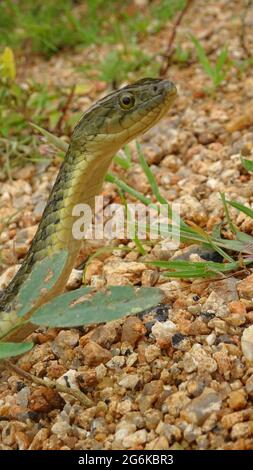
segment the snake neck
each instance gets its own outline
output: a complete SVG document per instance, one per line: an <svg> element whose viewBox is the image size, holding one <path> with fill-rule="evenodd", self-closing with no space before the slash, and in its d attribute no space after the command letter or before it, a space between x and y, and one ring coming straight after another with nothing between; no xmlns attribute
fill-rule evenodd
<svg viewBox="0 0 253 470"><path fill-rule="evenodd" d="M75 239L72 233L72 228L73 224L76 219L72 214L74 206L79 203L88 204L93 211L95 200L95 196L100 193L105 176L112 159L114 152L106 155L96 152L81 151L76 149L74 145L70 145L53 187L37 231L30 248L26 256L20 269L4 292L0 300L0 311L5 311L12 310L12 304L16 297L21 287L32 270L35 263L54 253L63 249L68 250L68 257L62 273L51 293L53 296L63 291L73 266L81 244L81 240Z"/></svg>

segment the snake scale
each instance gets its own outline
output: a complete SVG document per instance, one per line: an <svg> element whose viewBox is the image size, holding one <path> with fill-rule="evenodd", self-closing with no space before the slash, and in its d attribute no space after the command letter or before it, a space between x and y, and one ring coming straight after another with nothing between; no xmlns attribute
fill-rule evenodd
<svg viewBox="0 0 253 470"><path fill-rule="evenodd" d="M76 204L81 203L89 204L93 208L96 195L100 193L106 173L114 155L123 146L130 141L151 128L165 115L175 98L177 93L175 85L169 80L146 78L111 93L98 101L85 112L73 131L70 144L50 195L35 236L21 267L0 298L0 336L9 341L18 341L23 339L37 327L28 322L20 328L15 323L17 318L13 306L19 291L36 263L51 254L64 249L69 253L62 273L54 286L46 296L39 299L34 309L54 296L63 291L80 248L81 241L73 238L72 231L72 226L75 219L72 214L73 208Z"/></svg>

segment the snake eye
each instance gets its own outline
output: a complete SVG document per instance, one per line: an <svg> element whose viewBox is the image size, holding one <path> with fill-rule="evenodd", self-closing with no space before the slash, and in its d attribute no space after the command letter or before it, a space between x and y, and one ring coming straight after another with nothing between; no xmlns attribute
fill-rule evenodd
<svg viewBox="0 0 253 470"><path fill-rule="evenodd" d="M126 94L121 95L119 100L120 104L120 106L124 109L131 109L129 108L133 107L135 100L133 95L129 93L124 93Z"/></svg>

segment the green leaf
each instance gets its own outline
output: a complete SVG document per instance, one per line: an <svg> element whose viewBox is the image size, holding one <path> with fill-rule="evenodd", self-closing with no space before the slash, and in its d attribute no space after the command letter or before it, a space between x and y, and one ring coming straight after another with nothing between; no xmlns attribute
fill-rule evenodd
<svg viewBox="0 0 253 470"><path fill-rule="evenodd" d="M251 218L253 218L253 210L249 208L242 204L235 201L231 201L227 200L226 202L232 206L233 207L237 209L241 212L242 212Z"/></svg>
<svg viewBox="0 0 253 470"><path fill-rule="evenodd" d="M169 213L170 217L171 215L171 210L166 199L162 197L160 193L159 188L153 174L148 165L146 161L142 152L140 144L137 141L136 146L139 162L147 178L153 193L160 204L163 204L168 205Z"/></svg>
<svg viewBox="0 0 253 470"><path fill-rule="evenodd" d="M9 342L11 343L0 343L0 360L3 359L20 355L32 349L34 345L32 342L20 343L13 343Z"/></svg>
<svg viewBox="0 0 253 470"><path fill-rule="evenodd" d="M13 52L11 48L6 46L3 53L0 57L0 67L1 73L3 77L9 79L14 80L16 76L16 71L15 60Z"/></svg>
<svg viewBox="0 0 253 470"><path fill-rule="evenodd" d="M218 274L226 273L239 268L241 266L239 262L234 261L229 263L218 263L210 261L204 262L196 262L180 260L175 261L153 261L146 263L148 264L165 269L168 268L172 271L166 271L162 273L165 277L186 278L202 278L211 277ZM252 263L252 260L244 260L245 265Z"/></svg>
<svg viewBox="0 0 253 470"><path fill-rule="evenodd" d="M161 302L165 294L159 288L142 288L136 289L131 286L113 286L102 292L93 293L91 288L87 287L78 289L74 291L65 293L57 297L47 304L43 305L32 315L31 320L34 324L54 327L73 327L87 325L115 320L128 315L134 315Z"/></svg>
<svg viewBox="0 0 253 470"><path fill-rule="evenodd" d="M38 261L33 268L21 289L17 297L16 304L19 309L17 313L19 316L23 316L32 308L39 298L53 287L60 276L63 270L69 253L65 250L62 250L47 257L42 261Z"/></svg>
<svg viewBox="0 0 253 470"><path fill-rule="evenodd" d="M253 162L252 160L244 159L246 158L241 158L241 160L242 164L247 171L249 171L253 172Z"/></svg>
<svg viewBox="0 0 253 470"><path fill-rule="evenodd" d="M234 225L230 216L225 195L224 193L220 193L224 209L226 218L229 226L232 233L236 234L238 230L236 226Z"/></svg>
<svg viewBox="0 0 253 470"><path fill-rule="evenodd" d="M209 60L203 47L196 37L192 35L190 35L190 37L195 47L198 58L202 66L205 71L210 77L210 78L214 79L214 70Z"/></svg>

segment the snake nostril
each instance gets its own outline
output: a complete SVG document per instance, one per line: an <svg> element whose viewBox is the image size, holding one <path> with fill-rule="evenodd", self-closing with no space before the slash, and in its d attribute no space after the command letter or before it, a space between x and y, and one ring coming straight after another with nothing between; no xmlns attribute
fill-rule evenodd
<svg viewBox="0 0 253 470"><path fill-rule="evenodd" d="M156 92L157 92L158 88L156 85L153 87L153 91Z"/></svg>

